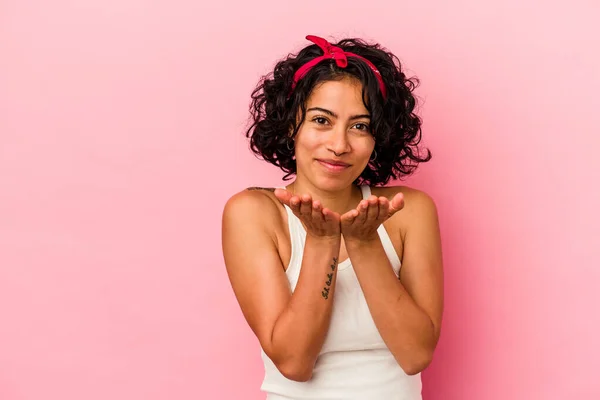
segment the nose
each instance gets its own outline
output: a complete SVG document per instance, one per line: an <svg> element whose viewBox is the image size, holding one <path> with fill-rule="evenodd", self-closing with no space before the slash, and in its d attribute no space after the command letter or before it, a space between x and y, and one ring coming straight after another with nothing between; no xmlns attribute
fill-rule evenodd
<svg viewBox="0 0 600 400"><path fill-rule="evenodd" d="M340 126L334 128L330 131L331 133L327 144L328 150L332 151L336 156L339 156L350 151L350 146L347 135L347 131L344 126L341 126L343 124L339 124Z"/></svg>

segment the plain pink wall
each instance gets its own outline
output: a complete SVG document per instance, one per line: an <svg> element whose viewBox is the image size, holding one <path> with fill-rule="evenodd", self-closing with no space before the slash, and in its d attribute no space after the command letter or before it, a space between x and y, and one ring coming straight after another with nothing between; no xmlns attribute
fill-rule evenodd
<svg viewBox="0 0 600 400"><path fill-rule="evenodd" d="M596 1L412 1L324 2L312 0L294 4L280 1L227 2L111 0L63 1L0 1L0 400L208 399L260 399L262 372L258 344L242 317L227 280L220 249L220 219L223 204L232 193L252 185L280 184L281 172L251 156L243 135L250 93L258 79L280 57L307 44L303 36L312 33L334 39L354 35L382 42L419 78L424 141L435 157L406 183L427 191L436 199L440 211L446 270L446 307L442 337L433 364L423 375L426 400L583 399L600 398L600 348L596 339L600 323L600 217L600 116L598 98L600 91L600 7Z"/></svg>

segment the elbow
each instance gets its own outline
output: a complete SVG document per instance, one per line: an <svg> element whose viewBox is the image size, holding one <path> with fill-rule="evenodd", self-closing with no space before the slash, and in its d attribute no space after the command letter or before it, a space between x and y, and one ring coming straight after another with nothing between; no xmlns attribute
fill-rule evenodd
<svg viewBox="0 0 600 400"><path fill-rule="evenodd" d="M286 378L293 381L300 382L305 382L309 381L312 377L312 367L306 363L290 362L285 363L281 363L276 365L281 374Z"/></svg>
<svg viewBox="0 0 600 400"><path fill-rule="evenodd" d="M263 349L268 357L279 372L282 375L289 380L299 382L304 382L308 381L312 378L313 370L316 360L312 359L297 348L293 352L294 348L275 348L271 342L269 346L264 346Z"/></svg>
<svg viewBox="0 0 600 400"><path fill-rule="evenodd" d="M432 352L427 352L420 356L415 358L409 362L401 366L405 373L410 376L416 375L420 373L426 369L432 362L433 356Z"/></svg>
<svg viewBox="0 0 600 400"><path fill-rule="evenodd" d="M265 351L266 354L280 374L289 380L299 382L304 382L309 381L312 377L314 362L310 364L309 360L292 355L284 355Z"/></svg>

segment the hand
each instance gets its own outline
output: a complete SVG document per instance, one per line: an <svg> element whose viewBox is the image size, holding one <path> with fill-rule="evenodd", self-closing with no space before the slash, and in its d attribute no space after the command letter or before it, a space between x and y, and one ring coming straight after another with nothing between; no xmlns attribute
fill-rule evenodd
<svg viewBox="0 0 600 400"><path fill-rule="evenodd" d="M344 214L340 217L341 225L341 231L345 241L354 239L359 240L372 240L378 238L377 230L379 226L393 215L404 207L404 197L402 193L397 193L390 202L386 197L381 197L371 196L367 199L362 200L356 208Z"/></svg>
<svg viewBox="0 0 600 400"><path fill-rule="evenodd" d="M341 236L340 215L322 206L319 200L313 201L309 194L300 195L295 195L284 189L277 188L274 192L275 195L281 203L287 205L298 218L302 221L306 228L307 234L320 238L337 238Z"/></svg>

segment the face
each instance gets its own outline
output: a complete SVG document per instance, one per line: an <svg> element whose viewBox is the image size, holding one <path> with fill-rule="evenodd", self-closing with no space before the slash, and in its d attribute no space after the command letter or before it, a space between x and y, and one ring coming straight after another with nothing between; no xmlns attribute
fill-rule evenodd
<svg viewBox="0 0 600 400"><path fill-rule="evenodd" d="M345 79L338 81L328 81L316 86L307 102L307 111L305 119L295 138L295 150L297 169L297 179L307 180L313 185L323 190L340 190L352 184L361 174L368 163L373 151L375 142L371 132L369 114L362 101L362 85L357 79Z"/></svg>

